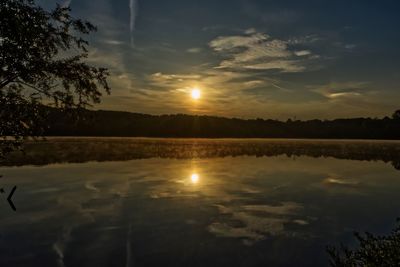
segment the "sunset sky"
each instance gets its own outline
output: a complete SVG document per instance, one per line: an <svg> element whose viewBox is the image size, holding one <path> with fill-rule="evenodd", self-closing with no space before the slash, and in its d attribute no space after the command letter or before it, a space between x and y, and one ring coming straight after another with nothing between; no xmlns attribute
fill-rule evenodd
<svg viewBox="0 0 400 267"><path fill-rule="evenodd" d="M98 26L98 32L91 36L90 62L110 68L112 96L106 96L97 108L155 114L171 114L180 113L248 118L256 117L278 119L296 118L300 119L350 117L383 117L400 108L400 30L400 1L369 1L229 0L74 0L58 2L66 5L70 4L73 16L87 19ZM55 6L55 0L42 0L37 2L48 9ZM193 88L198 88L202 96L196 100L191 97Z"/></svg>

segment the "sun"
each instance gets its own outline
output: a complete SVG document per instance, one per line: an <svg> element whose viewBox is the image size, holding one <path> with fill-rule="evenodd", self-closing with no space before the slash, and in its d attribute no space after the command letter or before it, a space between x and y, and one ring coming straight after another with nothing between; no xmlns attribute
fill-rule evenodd
<svg viewBox="0 0 400 267"><path fill-rule="evenodd" d="M201 97L201 91L197 88L193 88L191 92L191 95L192 99L197 100Z"/></svg>
<svg viewBox="0 0 400 267"><path fill-rule="evenodd" d="M194 184L198 183L199 179L199 175L197 173L193 173L191 176L191 182Z"/></svg>

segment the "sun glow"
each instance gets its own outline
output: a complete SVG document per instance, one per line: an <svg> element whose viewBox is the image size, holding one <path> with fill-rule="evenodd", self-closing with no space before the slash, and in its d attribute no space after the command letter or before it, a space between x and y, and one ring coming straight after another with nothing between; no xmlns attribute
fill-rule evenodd
<svg viewBox="0 0 400 267"><path fill-rule="evenodd" d="M199 182L199 175L197 173L193 173L191 176L191 181L194 185L195 184Z"/></svg>
<svg viewBox="0 0 400 267"><path fill-rule="evenodd" d="M192 99L197 100L201 97L201 91L197 88L193 88L191 92L191 95Z"/></svg>

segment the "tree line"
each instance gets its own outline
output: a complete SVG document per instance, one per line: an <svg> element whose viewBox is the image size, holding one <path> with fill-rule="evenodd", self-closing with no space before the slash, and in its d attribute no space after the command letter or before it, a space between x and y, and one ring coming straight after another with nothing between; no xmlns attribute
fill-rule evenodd
<svg viewBox="0 0 400 267"><path fill-rule="evenodd" d="M387 117L381 119L373 118L361 118L326 120L309 120L305 121L293 120L282 121L267 119L243 119L179 114L171 115L153 115L105 110L93 111L85 109L79 111L79 119L60 109L48 108L46 119L48 127L44 130L44 134L50 136L98 136L141 137L165 137L228 138L311 138L344 139L400 139L400 111L395 112L391 118Z"/></svg>

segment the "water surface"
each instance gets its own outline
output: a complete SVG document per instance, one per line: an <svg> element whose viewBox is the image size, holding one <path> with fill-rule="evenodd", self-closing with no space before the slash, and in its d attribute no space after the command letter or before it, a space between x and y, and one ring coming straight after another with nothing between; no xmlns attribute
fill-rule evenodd
<svg viewBox="0 0 400 267"><path fill-rule="evenodd" d="M12 211L5 200L6 194L0 195L0 266L327 266L326 246L342 242L351 246L354 242L352 235L353 230L386 233L393 227L400 210L400 173L397 169L399 142L273 140L191 140L117 139L55 139L28 145L25 155L15 155L0 168L0 173L4 176L0 181L7 193L16 184L18 188L14 200L18 212Z"/></svg>

